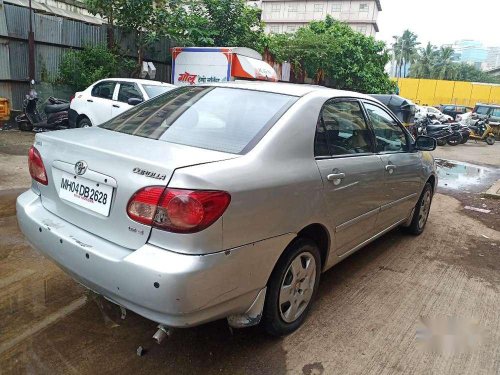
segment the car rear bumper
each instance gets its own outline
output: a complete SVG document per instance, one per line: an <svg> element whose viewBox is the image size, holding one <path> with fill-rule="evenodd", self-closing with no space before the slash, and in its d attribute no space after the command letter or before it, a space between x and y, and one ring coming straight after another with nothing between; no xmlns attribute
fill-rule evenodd
<svg viewBox="0 0 500 375"><path fill-rule="evenodd" d="M243 314L250 308L260 292L266 285L275 263L294 235L288 234L218 253L203 255L189 255L176 253L148 244L134 251L116 245L81 229L52 214L44 208L38 195L30 190L17 197L17 215L20 228L32 245L55 262L80 283L112 301L149 319L173 327L187 327L234 315Z"/></svg>

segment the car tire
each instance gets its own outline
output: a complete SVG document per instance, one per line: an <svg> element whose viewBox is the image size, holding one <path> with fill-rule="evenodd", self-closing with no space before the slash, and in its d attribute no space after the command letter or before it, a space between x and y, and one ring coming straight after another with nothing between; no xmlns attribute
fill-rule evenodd
<svg viewBox="0 0 500 375"><path fill-rule="evenodd" d="M23 121L18 123L18 127L20 131L31 131L33 130L33 126L29 123L27 121Z"/></svg>
<svg viewBox="0 0 500 375"><path fill-rule="evenodd" d="M304 238L296 238L288 247L275 266L268 283L263 315L263 321L264 329L271 335L280 337L292 333L302 325L308 314L318 288L321 271L321 259L318 247L312 240Z"/></svg>
<svg viewBox="0 0 500 375"><path fill-rule="evenodd" d="M86 118L82 118L78 123L78 128L83 128L92 127L92 123L89 119L85 117Z"/></svg>
<svg viewBox="0 0 500 375"><path fill-rule="evenodd" d="M411 223L408 227L404 228L407 232L413 235L418 235L422 234L425 228L430 210L432 202L433 196L433 188L431 184L427 182L417 203L414 211Z"/></svg>

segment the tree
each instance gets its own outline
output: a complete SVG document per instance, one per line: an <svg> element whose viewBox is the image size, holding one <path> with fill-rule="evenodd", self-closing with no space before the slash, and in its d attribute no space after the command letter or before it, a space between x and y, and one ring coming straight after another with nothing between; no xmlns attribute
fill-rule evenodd
<svg viewBox="0 0 500 375"><path fill-rule="evenodd" d="M260 39L264 36L263 24L260 20L260 10L254 7L247 6L245 0L201 0L191 2L187 16L184 19L185 40L190 44L200 46L239 46L252 48L256 49L259 48Z"/></svg>
<svg viewBox="0 0 500 375"><path fill-rule="evenodd" d="M425 48L420 49L420 54L416 58L415 62L412 66L410 70L410 76L414 77L425 78L430 78L433 72L436 61L438 58L437 48L429 42Z"/></svg>
<svg viewBox="0 0 500 375"><path fill-rule="evenodd" d="M436 58L436 62L433 69L432 78L442 79L447 80L451 80L455 79L456 75L456 65L454 62L454 51L452 47L448 46L442 46L439 50Z"/></svg>
<svg viewBox="0 0 500 375"><path fill-rule="evenodd" d="M265 54L271 57L278 62L289 61L292 66L293 80L302 83L307 76L315 83L328 85L339 89L346 89L369 93L388 93L393 91L395 86L390 80L384 69L389 60L389 54L384 43L355 31L346 24L327 17L325 21L315 21L291 34L280 34L267 36L264 42Z"/></svg>
<svg viewBox="0 0 500 375"><path fill-rule="evenodd" d="M407 77L407 69L409 64L413 63L418 55L418 50L417 48L419 44L417 35L409 30L404 30L402 37L395 36L393 37L395 41L393 44L393 52L397 63L397 67L399 67L399 77Z"/></svg>
<svg viewBox="0 0 500 375"><path fill-rule="evenodd" d="M58 81L71 86L77 91L81 91L89 86L93 83L98 80L115 76L123 69L131 68L134 63L129 60L120 59L119 56L112 52L104 45L96 45L94 46L87 46L82 50L71 50L64 55L59 67L59 74Z"/></svg>

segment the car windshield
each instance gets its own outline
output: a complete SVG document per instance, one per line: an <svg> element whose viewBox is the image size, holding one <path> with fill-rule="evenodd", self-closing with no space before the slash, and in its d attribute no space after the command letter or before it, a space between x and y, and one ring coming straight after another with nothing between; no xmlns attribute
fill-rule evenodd
<svg viewBox="0 0 500 375"><path fill-rule="evenodd" d="M175 87L168 86L154 85L143 85L143 87L150 99L158 96L174 89Z"/></svg>
<svg viewBox="0 0 500 375"><path fill-rule="evenodd" d="M234 88L220 87L193 86L176 89L139 105L103 124L102 128L133 135L201 148L237 154L246 152L258 142L274 124L277 120L298 98L287 95Z"/></svg>
<svg viewBox="0 0 500 375"><path fill-rule="evenodd" d="M484 115L488 114L489 108L489 107L482 106L478 106L476 109L476 113L480 115Z"/></svg>

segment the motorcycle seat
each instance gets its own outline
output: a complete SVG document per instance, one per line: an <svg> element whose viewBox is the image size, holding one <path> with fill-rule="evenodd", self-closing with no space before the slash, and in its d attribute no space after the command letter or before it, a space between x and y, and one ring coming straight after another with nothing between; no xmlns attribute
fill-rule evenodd
<svg viewBox="0 0 500 375"><path fill-rule="evenodd" d="M427 125L427 130L430 131L439 131L448 129L450 127L447 125Z"/></svg>
<svg viewBox="0 0 500 375"><path fill-rule="evenodd" d="M47 104L44 109L44 112L48 114L51 113L61 112L64 111L68 111L70 106L70 103L64 103L62 104Z"/></svg>

